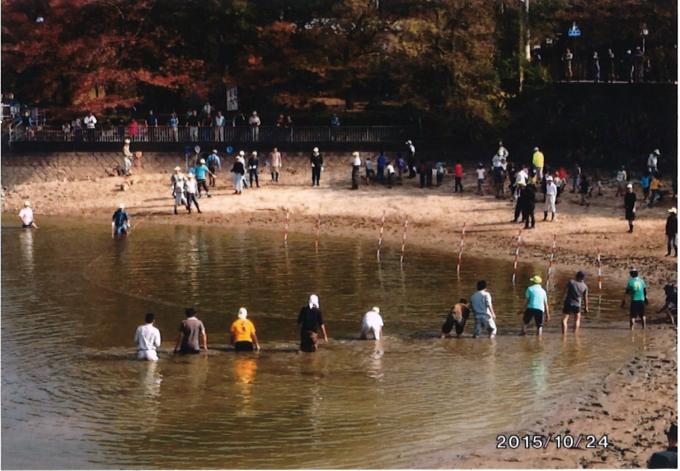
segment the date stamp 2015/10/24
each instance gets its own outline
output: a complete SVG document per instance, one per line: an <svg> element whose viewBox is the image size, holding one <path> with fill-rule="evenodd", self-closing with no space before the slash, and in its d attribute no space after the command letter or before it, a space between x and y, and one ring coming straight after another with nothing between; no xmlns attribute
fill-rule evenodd
<svg viewBox="0 0 680 471"><path fill-rule="evenodd" d="M610 445L608 436L605 434L601 436L590 434L562 434L532 435L529 434L525 435L497 435L496 449L546 449L551 445L558 449L566 449L583 448L587 449L606 448Z"/></svg>

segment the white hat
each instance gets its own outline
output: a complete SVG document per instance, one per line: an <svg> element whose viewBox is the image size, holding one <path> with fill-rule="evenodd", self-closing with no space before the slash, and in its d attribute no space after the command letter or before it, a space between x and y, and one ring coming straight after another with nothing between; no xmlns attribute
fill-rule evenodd
<svg viewBox="0 0 680 471"><path fill-rule="evenodd" d="M214 148L212 152L216 154L219 152L215 149Z"/></svg>
<svg viewBox="0 0 680 471"><path fill-rule="evenodd" d="M238 312L238 313L237 317L242 320L246 319L247 317L247 312L246 308L242 307L241 307Z"/></svg>
<svg viewBox="0 0 680 471"><path fill-rule="evenodd" d="M549 175L546 177L546 181L553 181L553 177Z"/></svg>
<svg viewBox="0 0 680 471"><path fill-rule="evenodd" d="M314 147L313 150L313 152L317 153L319 152L319 148L318 147Z"/></svg>
<svg viewBox="0 0 680 471"><path fill-rule="evenodd" d="M374 306L371 310L379 314L380 312L380 308L376 306Z"/></svg>
<svg viewBox="0 0 680 471"><path fill-rule="evenodd" d="M252 153L250 153L254 156L257 156L257 151L252 151Z"/></svg>
<svg viewBox="0 0 680 471"><path fill-rule="evenodd" d="M412 144L411 140L408 140L404 143L407 145L408 145Z"/></svg>
<svg viewBox="0 0 680 471"><path fill-rule="evenodd" d="M359 157L359 152L356 151L352 153L352 156L355 157Z"/></svg>
<svg viewBox="0 0 680 471"><path fill-rule="evenodd" d="M677 208L673 207L669 209L668 210L669 213L677 214Z"/></svg>
<svg viewBox="0 0 680 471"><path fill-rule="evenodd" d="M627 184L626 188L631 189L633 188L633 185L629 183L630 184Z"/></svg>
<svg viewBox="0 0 680 471"><path fill-rule="evenodd" d="M125 140L124 138L124 143L126 144L130 144L131 142L132 141L128 138L126 138Z"/></svg>
<svg viewBox="0 0 680 471"><path fill-rule="evenodd" d="M245 154L245 153L242 149L240 152L239 150L239 155L242 156L246 155Z"/></svg>
<svg viewBox="0 0 680 471"><path fill-rule="evenodd" d="M255 111L252 112L253 115L257 115L257 112Z"/></svg>
<svg viewBox="0 0 680 471"><path fill-rule="evenodd" d="M655 149L653 152L658 155L660 155L660 151L659 149Z"/></svg>
<svg viewBox="0 0 680 471"><path fill-rule="evenodd" d="M200 159L200 163L203 164L205 164L205 159Z"/></svg>
<svg viewBox="0 0 680 471"><path fill-rule="evenodd" d="M26 207L30 207L30 201L26 200L25 202L24 200L24 206Z"/></svg>
<svg viewBox="0 0 680 471"><path fill-rule="evenodd" d="M538 148L537 146L532 149L535 151L539 151L539 146Z"/></svg>
<svg viewBox="0 0 680 471"><path fill-rule="evenodd" d="M125 204L123 203L119 203L118 207L120 208L118 209L125 209Z"/></svg>
<svg viewBox="0 0 680 471"><path fill-rule="evenodd" d="M309 307L312 308L314 307L319 308L319 299L317 295L313 294L309 296Z"/></svg>
<svg viewBox="0 0 680 471"><path fill-rule="evenodd" d="M182 169L178 166L176 166L174 169L175 172L178 172Z"/></svg>

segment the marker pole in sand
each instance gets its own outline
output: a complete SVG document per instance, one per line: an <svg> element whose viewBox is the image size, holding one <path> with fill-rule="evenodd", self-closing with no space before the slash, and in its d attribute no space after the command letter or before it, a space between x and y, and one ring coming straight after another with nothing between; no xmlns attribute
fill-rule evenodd
<svg viewBox="0 0 680 471"><path fill-rule="evenodd" d="M597 276L598 288L601 292L603 282L602 271L601 254L599 249L598 248L597 256L598 272Z"/></svg>
<svg viewBox="0 0 680 471"><path fill-rule="evenodd" d="M403 265L404 256L405 252L406 236L408 224L408 217L406 217L403 224L403 232L401 249L400 264Z"/></svg>
<svg viewBox="0 0 680 471"><path fill-rule="evenodd" d="M462 228L461 235L459 249L457 263L457 270L456 268L457 275L459 275L461 266L463 250L464 248L464 241L466 229L466 223L465 221Z"/></svg>
<svg viewBox="0 0 680 471"><path fill-rule="evenodd" d="M288 208L285 209L286 212L284 227L284 245L287 245L290 216L290 212Z"/></svg>
<svg viewBox="0 0 680 471"><path fill-rule="evenodd" d="M521 242L521 239L522 229L519 229L516 237L515 252L514 262L513 266L512 283L514 286L516 279L516 275L518 264L518 260Z"/></svg>
<svg viewBox="0 0 680 471"><path fill-rule="evenodd" d="M551 278L554 271L554 260L556 252L556 234L554 234L553 239L550 256L549 257L549 262L546 279L546 287L548 287Z"/></svg>
<svg viewBox="0 0 680 471"><path fill-rule="evenodd" d="M382 245L385 221L385 211L383 211L383 215L382 216L378 242L377 255L376 253L378 260L380 257L380 253Z"/></svg>
<svg viewBox="0 0 680 471"><path fill-rule="evenodd" d="M318 251L320 236L321 216L321 215L320 211L319 211L316 222L316 232L315 249Z"/></svg>

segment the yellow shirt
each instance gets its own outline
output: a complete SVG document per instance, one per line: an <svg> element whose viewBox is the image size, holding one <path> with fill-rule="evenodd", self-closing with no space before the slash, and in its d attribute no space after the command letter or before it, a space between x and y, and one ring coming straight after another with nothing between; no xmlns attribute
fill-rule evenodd
<svg viewBox="0 0 680 471"><path fill-rule="evenodd" d="M230 330L235 342L239 342L243 341L252 342L252 334L256 334L256 330L254 324L250 320L246 319L238 319L232 323Z"/></svg>
<svg viewBox="0 0 680 471"><path fill-rule="evenodd" d="M656 178L653 178L650 184L650 189L653 190L657 190L660 188L661 184L660 180Z"/></svg>
<svg viewBox="0 0 680 471"><path fill-rule="evenodd" d="M540 168L544 167L544 156L542 152L538 151L537 151L533 153L533 158L532 162L534 166Z"/></svg>

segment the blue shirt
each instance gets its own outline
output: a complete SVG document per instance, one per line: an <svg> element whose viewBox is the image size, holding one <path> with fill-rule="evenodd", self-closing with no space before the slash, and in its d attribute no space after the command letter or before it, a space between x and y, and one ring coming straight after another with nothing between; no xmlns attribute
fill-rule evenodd
<svg viewBox="0 0 680 471"><path fill-rule="evenodd" d="M114 212L112 219L114 223L115 227L120 227L128 221L128 217L127 213L123 210L119 209Z"/></svg>
<svg viewBox="0 0 680 471"><path fill-rule="evenodd" d="M651 178L648 176L644 176L640 178L640 183L643 188L649 188L651 183Z"/></svg>
<svg viewBox="0 0 680 471"><path fill-rule="evenodd" d="M194 169L194 173L196 177L197 180L205 180L206 178L206 172L208 171L208 167L204 164L197 166Z"/></svg>
<svg viewBox="0 0 680 471"><path fill-rule="evenodd" d="M221 162L219 156L215 154L210 154L207 159L207 164L209 165L213 165L216 167L221 169Z"/></svg>
<svg viewBox="0 0 680 471"><path fill-rule="evenodd" d="M528 301L527 309L536 309L544 312L544 307L547 302L547 294L540 284L535 284L529 287L528 287L525 293L525 296Z"/></svg>
<svg viewBox="0 0 680 471"><path fill-rule="evenodd" d="M171 117L169 121L170 126L173 127L178 127L179 121L178 117Z"/></svg>

